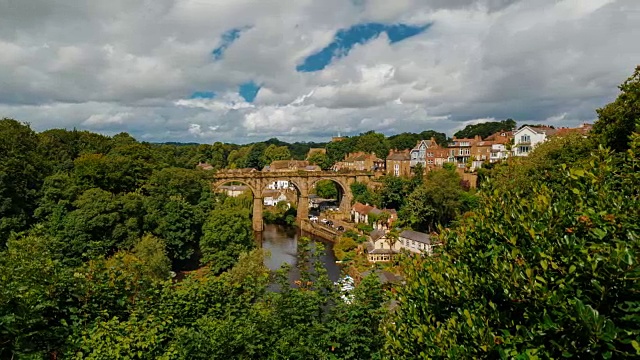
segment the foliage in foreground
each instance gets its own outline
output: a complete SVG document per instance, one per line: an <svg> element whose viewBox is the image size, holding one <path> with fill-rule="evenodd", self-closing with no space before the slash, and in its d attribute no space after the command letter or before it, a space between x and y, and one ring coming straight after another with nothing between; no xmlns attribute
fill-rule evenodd
<svg viewBox="0 0 640 360"><path fill-rule="evenodd" d="M442 239L446 245L439 257L425 259L412 259L407 262L407 286L400 290L398 314L394 324L387 326L388 350L396 358L550 358L569 357L637 358L640 354L640 179L639 140L637 136L629 154L616 154L601 149L582 166L562 166L561 190L552 191L542 182L531 182L532 189L514 188L510 192L486 190L479 210L467 217L455 229L442 232Z"/></svg>

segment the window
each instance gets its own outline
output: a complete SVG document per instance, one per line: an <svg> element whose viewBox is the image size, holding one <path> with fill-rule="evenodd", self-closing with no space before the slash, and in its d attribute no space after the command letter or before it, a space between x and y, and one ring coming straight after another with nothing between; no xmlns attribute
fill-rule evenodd
<svg viewBox="0 0 640 360"><path fill-rule="evenodd" d="M432 164L435 162L431 159L429 159L428 162L428 164Z"/></svg>
<svg viewBox="0 0 640 360"><path fill-rule="evenodd" d="M530 136L528 135L522 135L520 139L520 142L523 143L530 143L531 141Z"/></svg>
<svg viewBox="0 0 640 360"><path fill-rule="evenodd" d="M430 152L426 155L429 157L434 157L434 153L432 152Z"/></svg>
<svg viewBox="0 0 640 360"><path fill-rule="evenodd" d="M455 150L450 150L450 155L451 157L455 156Z"/></svg>
<svg viewBox="0 0 640 360"><path fill-rule="evenodd" d="M528 146L521 146L520 148L520 152L523 153L528 153L530 151L530 147Z"/></svg>
<svg viewBox="0 0 640 360"><path fill-rule="evenodd" d="M395 176L399 176L400 174L400 166L399 164L395 164L394 167L394 174Z"/></svg>

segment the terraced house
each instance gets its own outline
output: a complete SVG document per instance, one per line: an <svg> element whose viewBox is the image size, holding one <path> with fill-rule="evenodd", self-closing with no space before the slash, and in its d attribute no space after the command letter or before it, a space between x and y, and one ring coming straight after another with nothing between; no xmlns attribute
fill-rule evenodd
<svg viewBox="0 0 640 360"><path fill-rule="evenodd" d="M429 140L420 140L410 152L410 166L413 170L419 163L424 169L432 169L438 167L442 167L447 160L446 150L437 144L436 140L433 137Z"/></svg>

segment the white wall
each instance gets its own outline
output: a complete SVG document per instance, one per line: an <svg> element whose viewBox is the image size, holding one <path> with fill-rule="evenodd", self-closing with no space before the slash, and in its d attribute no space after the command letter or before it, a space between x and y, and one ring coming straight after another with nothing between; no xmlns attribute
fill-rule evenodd
<svg viewBox="0 0 640 360"><path fill-rule="evenodd" d="M514 146L513 150L515 156L528 156L528 153L534 149L538 144L546 140L546 134L543 133L541 134L534 131L528 127L519 130L514 133ZM527 135L530 137L530 145L526 145L522 144L522 137ZM521 151L521 146L528 146L530 147L528 152Z"/></svg>

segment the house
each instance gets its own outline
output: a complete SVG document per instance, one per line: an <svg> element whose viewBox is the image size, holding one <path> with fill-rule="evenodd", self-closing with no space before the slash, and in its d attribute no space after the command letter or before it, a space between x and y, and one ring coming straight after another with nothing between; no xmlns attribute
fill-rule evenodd
<svg viewBox="0 0 640 360"><path fill-rule="evenodd" d="M462 169L466 168L468 162L472 155L471 152L472 148L477 140L478 139L465 138L459 139L454 136L451 143L448 146L449 154L448 158L448 162L454 163L458 169Z"/></svg>
<svg viewBox="0 0 640 360"><path fill-rule="evenodd" d="M241 185L224 185L217 188L221 191L224 192L228 196L233 197L237 197L248 191L250 191L248 187L249 186Z"/></svg>
<svg viewBox="0 0 640 360"><path fill-rule="evenodd" d="M274 206L278 204L278 203L282 201L287 202L287 198L284 193L276 190L265 190L263 193L263 204L266 206Z"/></svg>
<svg viewBox="0 0 640 360"><path fill-rule="evenodd" d="M399 242L396 241L392 243L387 236L385 230L375 230L370 233L368 241L366 245L368 260L371 262L384 262L391 261L399 252L400 248Z"/></svg>
<svg viewBox="0 0 640 360"><path fill-rule="evenodd" d="M431 255L433 251L433 247L439 245L435 243L432 243L430 235L425 233L418 232L410 230L405 230L399 234L398 241L400 244L401 249L406 249L414 253L426 254Z"/></svg>
<svg viewBox="0 0 640 360"><path fill-rule="evenodd" d="M483 140L478 136L476 136L471 150L472 159L471 168L472 171L482 167L483 163L486 161L490 161L492 147L495 142L487 140Z"/></svg>
<svg viewBox="0 0 640 360"><path fill-rule="evenodd" d="M357 202L357 203L353 205L351 212L351 218L356 223L363 223L368 224L372 217L374 217L379 220L372 224L375 229L388 229L398 217L396 209L378 209L377 207ZM380 218L385 215L386 219L384 222Z"/></svg>
<svg viewBox="0 0 640 360"><path fill-rule="evenodd" d="M213 170L213 166L207 163L199 162L196 166L197 169L206 170Z"/></svg>
<svg viewBox="0 0 640 360"><path fill-rule="evenodd" d="M287 180L277 180L267 186L268 189L273 190L288 189L292 189L292 187L289 181Z"/></svg>
<svg viewBox="0 0 640 360"><path fill-rule="evenodd" d="M409 150L401 151L395 150L391 150L389 154L386 159L386 174L398 177L407 177L411 175L411 156Z"/></svg>
<svg viewBox="0 0 640 360"><path fill-rule="evenodd" d="M557 130L548 126L533 127L525 126L514 132L514 137L513 156L526 156L539 144L545 141L550 136L556 133Z"/></svg>
<svg viewBox="0 0 640 360"><path fill-rule="evenodd" d="M413 168L419 164L426 169L431 169L437 167L441 167L446 160L446 153L437 143L433 137L429 140L422 140L418 141L416 146L410 151L410 167Z"/></svg>
<svg viewBox="0 0 640 360"><path fill-rule="evenodd" d="M510 152L507 148L507 145L498 143L498 144L494 143L491 148L490 161L492 163L507 159L509 156Z"/></svg>
<svg viewBox="0 0 640 360"><path fill-rule="evenodd" d="M485 138L485 140L494 142L494 144L506 144L510 143L513 139L513 131L511 131L501 130Z"/></svg>
<svg viewBox="0 0 640 360"><path fill-rule="evenodd" d="M584 137L586 137L588 133L592 130L593 124L585 123L584 123L579 126L575 128L571 128L563 127L555 130L557 131L551 136L559 136L557 137L565 136L571 134L579 134L583 136Z"/></svg>
<svg viewBox="0 0 640 360"><path fill-rule="evenodd" d="M363 204L358 202L352 206L351 215L353 222L358 223L363 223L367 224L368 222L368 216L373 207L368 205L369 204Z"/></svg>
<svg viewBox="0 0 640 360"><path fill-rule="evenodd" d="M355 152L357 153L350 153L346 155L344 160L335 164L333 167L333 171L378 171L384 169L385 165L385 161L379 158L373 153Z"/></svg>
<svg viewBox="0 0 640 360"><path fill-rule="evenodd" d="M373 207L369 212L368 216L376 216L379 220L374 223L373 227L377 229L389 229L394 222L398 219L398 215L396 209L378 209L377 207ZM383 217L386 217L386 220L383 220Z"/></svg>

